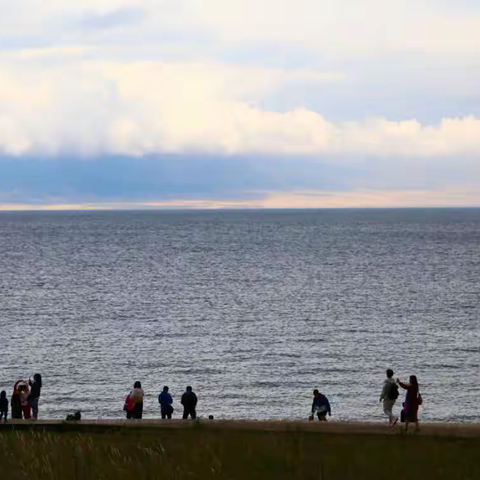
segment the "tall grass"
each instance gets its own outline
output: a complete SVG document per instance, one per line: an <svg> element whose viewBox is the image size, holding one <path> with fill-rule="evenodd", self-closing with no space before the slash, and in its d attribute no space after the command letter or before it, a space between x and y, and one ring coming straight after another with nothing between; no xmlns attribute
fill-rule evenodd
<svg viewBox="0 0 480 480"><path fill-rule="evenodd" d="M264 432L204 429L200 428L169 430L130 429L118 432L88 434L32 432L7 432L0 435L0 479L10 480L23 479L36 480L145 479L252 479L379 480L431 480L472 480L480 479L480 463L478 459L480 439L437 438L431 437L331 434L304 432Z"/></svg>

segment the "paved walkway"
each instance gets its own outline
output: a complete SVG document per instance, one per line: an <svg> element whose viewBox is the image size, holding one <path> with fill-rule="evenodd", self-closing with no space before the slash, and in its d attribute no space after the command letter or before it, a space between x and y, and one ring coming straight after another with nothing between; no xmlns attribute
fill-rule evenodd
<svg viewBox="0 0 480 480"><path fill-rule="evenodd" d="M0 432L9 429L21 430L25 429L34 430L96 432L109 431L126 428L165 429L174 429L191 428L199 424L205 428L218 429L265 431L295 431L340 434L366 434L389 435L401 434L403 430L403 424L393 428L389 428L383 423L329 422L286 421L221 420L203 420L197 421L145 419L141 420L83 420L79 422L70 422L58 420L10 420L5 424L0 422ZM480 437L480 424L455 424L421 424L421 436L473 437Z"/></svg>

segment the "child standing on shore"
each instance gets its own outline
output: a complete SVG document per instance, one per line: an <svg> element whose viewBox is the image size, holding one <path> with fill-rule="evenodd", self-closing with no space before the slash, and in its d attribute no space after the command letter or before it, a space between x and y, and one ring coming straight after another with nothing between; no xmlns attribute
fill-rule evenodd
<svg viewBox="0 0 480 480"><path fill-rule="evenodd" d="M4 420L5 423L7 421L8 409L8 401L6 395L6 391L2 391L0 394L0 420Z"/></svg>

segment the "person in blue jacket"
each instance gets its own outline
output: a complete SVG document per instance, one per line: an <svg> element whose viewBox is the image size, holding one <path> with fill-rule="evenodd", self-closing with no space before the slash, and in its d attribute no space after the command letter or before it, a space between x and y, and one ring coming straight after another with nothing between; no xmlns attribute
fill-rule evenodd
<svg viewBox="0 0 480 480"><path fill-rule="evenodd" d="M310 418L313 420L314 416L317 415L319 421L327 421L326 416L331 414L331 407L329 402L326 396L320 393L318 389L316 389L312 392L314 396L312 406L312 414Z"/></svg>
<svg viewBox="0 0 480 480"><path fill-rule="evenodd" d="M162 419L167 419L165 418L171 419L172 417L173 409L172 405L173 401L172 397L169 393L168 394L169 390L168 386L164 386L163 390L158 397L158 401L160 405L161 411L161 415Z"/></svg>

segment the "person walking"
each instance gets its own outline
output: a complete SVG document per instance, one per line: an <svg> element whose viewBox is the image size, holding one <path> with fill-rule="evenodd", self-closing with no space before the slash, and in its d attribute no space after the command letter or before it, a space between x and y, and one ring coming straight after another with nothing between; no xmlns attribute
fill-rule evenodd
<svg viewBox="0 0 480 480"><path fill-rule="evenodd" d="M161 419L172 419L173 408L172 406L173 400L169 392L169 387L164 385L163 391L159 394L158 399L161 409Z"/></svg>
<svg viewBox="0 0 480 480"><path fill-rule="evenodd" d="M0 394L0 422L3 418L4 422L7 422L8 412L8 400L6 396L6 391L2 390Z"/></svg>
<svg viewBox="0 0 480 480"><path fill-rule="evenodd" d="M192 420L196 419L196 407L198 400L196 395L193 391L191 386L186 386L186 392L184 392L181 398L181 404L183 405L184 409L183 415L183 419L188 419L189 414Z"/></svg>
<svg viewBox="0 0 480 480"><path fill-rule="evenodd" d="M143 409L144 392L141 385L141 382L137 381L134 383L134 387L130 394L130 405L134 407L127 411L127 418L136 419L142 419Z"/></svg>
<svg viewBox="0 0 480 480"><path fill-rule="evenodd" d="M407 390L405 401L403 404L403 408L405 421L405 431L407 431L410 423L415 423L417 433L419 431L418 410L419 407L423 402L422 398L419 391L419 386L417 378L415 375L411 375L408 384L402 382L397 377L397 384L403 389Z"/></svg>
<svg viewBox="0 0 480 480"><path fill-rule="evenodd" d="M38 420L38 405L41 392L42 384L42 378L40 374L36 373L33 378L33 381L29 379L30 391L27 400L32 412L32 416L34 420Z"/></svg>
<svg viewBox="0 0 480 480"><path fill-rule="evenodd" d="M393 378L394 372L390 369L386 369L386 379L384 383L380 397L380 402L383 402L383 409L384 413L388 416L389 420L389 426L394 426L398 421L398 417L393 414L393 408L397 399L399 395L398 386Z"/></svg>
<svg viewBox="0 0 480 480"><path fill-rule="evenodd" d="M313 392L314 397L313 399L311 417L309 417L313 420L315 415L317 415L319 421L327 421L326 417L327 413L331 417L331 407L329 402L326 396L320 393L318 389L315 389Z"/></svg>

